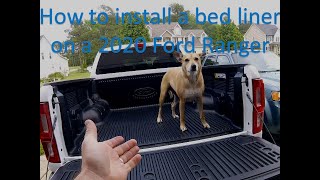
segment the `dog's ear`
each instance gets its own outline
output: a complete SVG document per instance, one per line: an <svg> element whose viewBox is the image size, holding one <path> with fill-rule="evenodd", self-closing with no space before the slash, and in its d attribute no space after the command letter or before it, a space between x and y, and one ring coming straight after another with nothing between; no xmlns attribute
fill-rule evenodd
<svg viewBox="0 0 320 180"><path fill-rule="evenodd" d="M200 58L206 55L206 52L202 52L200 53L196 53L198 54Z"/></svg>
<svg viewBox="0 0 320 180"><path fill-rule="evenodd" d="M182 58L183 56L181 52L174 51L173 54L173 55L180 63L182 60Z"/></svg>

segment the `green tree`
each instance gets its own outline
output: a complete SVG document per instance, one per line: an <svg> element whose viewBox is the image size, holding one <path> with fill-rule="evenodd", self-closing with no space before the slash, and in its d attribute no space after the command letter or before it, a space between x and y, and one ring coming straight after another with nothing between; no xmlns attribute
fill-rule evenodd
<svg viewBox="0 0 320 180"><path fill-rule="evenodd" d="M178 20L181 15L180 13L183 12L187 13L188 17L188 23L184 24L180 24L180 26L184 29L201 29L201 25L200 24L196 24L196 19L195 15L190 12L189 10L185 10L183 5L178 3L173 3L168 6L171 8L172 12L171 18L171 22L178 22ZM168 21L168 17L166 17L167 22Z"/></svg>
<svg viewBox="0 0 320 180"><path fill-rule="evenodd" d="M217 41L221 39L221 25L217 24L211 24L208 22L207 22L203 25L203 29L207 35L213 39L213 41Z"/></svg>
<svg viewBox="0 0 320 180"><path fill-rule="evenodd" d="M184 6L178 3L173 3L168 6L171 8L173 15L174 15L178 16L180 13L181 12L185 11L184 10Z"/></svg>
<svg viewBox="0 0 320 180"><path fill-rule="evenodd" d="M251 25L252 24L249 23L245 24L239 24L238 27L240 32L244 35L247 31Z"/></svg>
<svg viewBox="0 0 320 180"><path fill-rule="evenodd" d="M109 43L108 43L107 47L109 47L112 37L116 36L120 36L119 30L122 26L121 24L117 25L115 23L115 14L112 8L105 5L101 5L99 9L104 12L108 14L108 24L93 24L87 20L78 25L78 24L71 25L71 28L66 30L68 37L67 41L71 41L75 43L75 51L73 54L70 50L64 53L64 57L65 55L69 60L71 66L80 65L83 72L88 64L92 64L97 53L103 46L105 43L105 41L99 38L103 37L107 37ZM89 41L91 45L91 52L87 53L83 52L82 49L83 47L89 44L83 44L84 41ZM105 17L101 17L102 22ZM97 22L97 20L95 17L94 21Z"/></svg>
<svg viewBox="0 0 320 180"><path fill-rule="evenodd" d="M184 6L178 3L173 3L168 6L170 7L172 12L171 17L171 22L178 22L178 19L181 12L184 12ZM168 22L168 15L166 18L166 22Z"/></svg>
<svg viewBox="0 0 320 180"><path fill-rule="evenodd" d="M188 15L188 23L186 24L181 25L182 28L185 29L202 29L202 25L201 24L197 24L196 22L196 18L195 14L190 13L190 11L186 11Z"/></svg>
<svg viewBox="0 0 320 180"><path fill-rule="evenodd" d="M123 18L125 18L124 24L123 24L121 29L120 32L122 38L124 37L128 37L132 38L133 42L134 42L136 38L141 37L146 38L144 39L148 42L151 41L148 29L147 29L145 24L142 20L139 24L133 24L138 21L134 18L130 18L132 19L130 23L129 19L129 15L127 15ZM134 12L131 12L131 16L133 17ZM143 17L144 16L140 15L140 18L143 19ZM126 40L124 43L128 43Z"/></svg>
<svg viewBox="0 0 320 180"><path fill-rule="evenodd" d="M104 12L105 12L109 15L114 16L115 15L114 10L110 7L106 5L102 5L98 8L101 10Z"/></svg>
<svg viewBox="0 0 320 180"><path fill-rule="evenodd" d="M56 73L52 73L48 75L48 79L51 81L54 81L64 79L64 75L60 72L54 72Z"/></svg>
<svg viewBox="0 0 320 180"><path fill-rule="evenodd" d="M243 41L243 36L237 27L234 23L233 20L231 23L227 24L225 24L221 25L220 32L220 40L224 42L226 49L228 46L228 41L235 41L238 46L240 42ZM231 44L231 49L234 49L233 44Z"/></svg>

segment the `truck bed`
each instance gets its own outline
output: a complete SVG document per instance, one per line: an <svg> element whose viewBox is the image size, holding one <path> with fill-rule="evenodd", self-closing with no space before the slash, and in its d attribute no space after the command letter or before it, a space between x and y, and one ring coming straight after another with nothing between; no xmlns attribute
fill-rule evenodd
<svg viewBox="0 0 320 180"><path fill-rule="evenodd" d="M216 141L196 144L169 149L141 153L142 159L138 166L131 171L128 177L129 180L150 179L159 179L163 180L182 179L197 180L234 179L279 179L280 171L280 148L260 138L245 135L241 135ZM72 179L78 174L81 168L81 159L72 161L68 163L56 171L51 180L61 179L65 180Z"/></svg>
<svg viewBox="0 0 320 180"><path fill-rule="evenodd" d="M123 136L127 140L134 138L136 139L140 148L160 146L205 138L219 136L232 133L240 132L241 128L234 125L231 120L211 110L205 110L205 115L207 120L211 127L210 129L204 129L200 120L198 111L191 105L187 105L185 113L186 115L186 125L188 130L182 133L179 127L179 120L172 117L170 104L163 105L163 121L160 125L156 121L159 105L153 105L119 109L115 109L111 110L103 122L97 124L98 134L98 141L103 141L119 135ZM72 156L81 155L81 145L84 137L85 129L75 141L75 147L71 152ZM179 115L178 107L176 111Z"/></svg>

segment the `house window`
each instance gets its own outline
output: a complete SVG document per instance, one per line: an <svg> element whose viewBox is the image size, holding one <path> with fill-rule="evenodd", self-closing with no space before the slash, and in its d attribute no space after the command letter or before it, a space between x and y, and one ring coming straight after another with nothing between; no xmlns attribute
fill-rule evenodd
<svg viewBox="0 0 320 180"><path fill-rule="evenodd" d="M42 59L43 61L44 59L44 53L41 53Z"/></svg>
<svg viewBox="0 0 320 180"><path fill-rule="evenodd" d="M273 42L274 38L273 40L273 36L267 36L267 41L272 42Z"/></svg>
<svg viewBox="0 0 320 180"><path fill-rule="evenodd" d="M173 32L177 35L181 35L181 29L178 27L176 27L174 31L176 32Z"/></svg>
<svg viewBox="0 0 320 180"><path fill-rule="evenodd" d="M51 52L49 54L49 58L52 59Z"/></svg>

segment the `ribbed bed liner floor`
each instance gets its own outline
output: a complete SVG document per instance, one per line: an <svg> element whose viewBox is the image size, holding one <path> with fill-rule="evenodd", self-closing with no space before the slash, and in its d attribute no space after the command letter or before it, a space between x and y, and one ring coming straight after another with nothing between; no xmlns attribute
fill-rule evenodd
<svg viewBox="0 0 320 180"><path fill-rule="evenodd" d="M228 119L220 115L213 111L205 111L206 120L210 124L211 128L207 129L204 129L201 123L198 112L190 106L186 106L186 126L188 130L184 132L181 132L178 118L174 120L171 114L171 108L169 104L163 107L163 122L159 124L156 121L158 110L158 105L112 110L106 118L104 123L98 125L98 141L103 141L119 135L123 136L127 140L134 138L136 139L140 148L169 144L194 140L206 137L210 137L239 132L240 128L236 126ZM76 146L73 150L72 155L80 155L84 132L76 139ZM177 115L178 113L178 107L177 109Z"/></svg>
<svg viewBox="0 0 320 180"><path fill-rule="evenodd" d="M168 149L151 152L141 153L142 159L138 166L131 171L127 180L206 180L231 179L235 180L244 179L266 179L276 175L275 179L279 178L280 170L280 148L260 138L244 135L232 137L215 141ZM81 160L76 160L68 163L61 168L57 170L52 179L53 180L67 180L72 179L77 176L81 168Z"/></svg>

